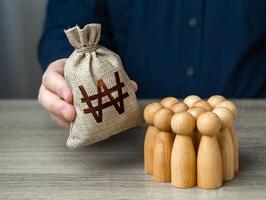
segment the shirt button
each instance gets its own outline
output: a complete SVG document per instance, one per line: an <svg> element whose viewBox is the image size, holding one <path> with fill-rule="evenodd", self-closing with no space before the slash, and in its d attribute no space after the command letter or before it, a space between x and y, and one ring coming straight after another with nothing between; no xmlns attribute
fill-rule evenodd
<svg viewBox="0 0 266 200"><path fill-rule="evenodd" d="M186 69L186 74L188 77L192 77L195 73L195 72L194 68L190 67L189 67L187 68Z"/></svg>
<svg viewBox="0 0 266 200"><path fill-rule="evenodd" d="M190 18L189 22L188 23L190 27L195 27L198 23L197 19L195 18Z"/></svg>

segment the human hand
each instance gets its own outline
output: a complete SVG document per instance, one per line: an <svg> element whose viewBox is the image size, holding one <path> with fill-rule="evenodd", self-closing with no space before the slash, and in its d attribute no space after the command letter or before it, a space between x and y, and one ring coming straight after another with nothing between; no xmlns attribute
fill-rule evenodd
<svg viewBox="0 0 266 200"><path fill-rule="evenodd" d="M48 67L43 75L38 97L39 104L43 106L50 114L52 120L56 122L60 127L67 128L69 127L71 121L75 120L76 113L74 107L72 103L73 97L72 93L66 82L64 78L64 66L67 59L60 59L51 63Z"/></svg>
<svg viewBox="0 0 266 200"><path fill-rule="evenodd" d="M42 82L39 91L38 100L39 104L43 106L50 114L52 120L56 122L57 125L64 128L69 128L70 123L74 120L76 116L76 112L73 103L73 95L64 78L64 66L67 59L60 59L51 63L48 67L43 75ZM136 93L138 87L136 82L132 81L132 87Z"/></svg>

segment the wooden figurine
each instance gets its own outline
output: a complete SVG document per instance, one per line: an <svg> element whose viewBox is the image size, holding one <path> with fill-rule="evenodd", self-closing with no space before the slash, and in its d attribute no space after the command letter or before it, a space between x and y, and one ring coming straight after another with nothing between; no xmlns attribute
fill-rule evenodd
<svg viewBox="0 0 266 200"><path fill-rule="evenodd" d="M156 138L158 130L157 129L154 125L153 123L153 119L155 114L158 110L162 109L162 106L158 103L151 103L146 106L144 110L144 119L148 125L147 131L145 136L144 145L144 168L145 172L149 174L153 174L153 155L155 143Z"/></svg>
<svg viewBox="0 0 266 200"><path fill-rule="evenodd" d="M193 107L191 108L190 108L186 111L188 112L193 116L196 121L197 121L198 117L202 114L208 111L202 107Z"/></svg>
<svg viewBox="0 0 266 200"><path fill-rule="evenodd" d="M206 112L208 112L202 107L193 107L186 111L189 113L193 116L197 123L197 121L198 117L202 114ZM192 136L192 138L194 145L196 153L197 153L199 144L200 143L201 135L199 131L198 131L196 127Z"/></svg>
<svg viewBox="0 0 266 200"><path fill-rule="evenodd" d="M215 108L217 104L226 100L223 96L219 95L214 95L210 97L207 101L213 108Z"/></svg>
<svg viewBox="0 0 266 200"><path fill-rule="evenodd" d="M233 120L233 116L232 114L227 108L223 107L216 107L212 112L216 114L220 119L222 124L221 129L217 137L221 153L222 159L222 161L223 181L227 181L233 179L234 175L234 151L232 139L230 134L228 128L232 126Z"/></svg>
<svg viewBox="0 0 266 200"><path fill-rule="evenodd" d="M222 102L221 102L216 105L216 107L224 107L231 111L231 112L233 115L234 119L236 118L237 114L237 109L235 105L232 101L227 100Z"/></svg>
<svg viewBox="0 0 266 200"><path fill-rule="evenodd" d="M187 104L180 102L181 103L174 104L170 109L175 113L184 112L188 110L189 108L187 105ZM173 139L174 140L176 136L177 135L173 132L171 132Z"/></svg>
<svg viewBox="0 0 266 200"><path fill-rule="evenodd" d="M171 132L170 134L171 128L171 119L174 113L170 109L166 108L163 108L156 112L156 113L153 120L155 127L159 130L157 134L154 149L153 159L154 173L154 177L157 182L170 182L171 180L171 155L173 143L173 138Z"/></svg>
<svg viewBox="0 0 266 200"><path fill-rule="evenodd" d="M203 100L199 100L201 101L198 101L191 106L194 107L202 107L206 110L210 112L211 111L213 110L213 107L207 102Z"/></svg>
<svg viewBox="0 0 266 200"><path fill-rule="evenodd" d="M197 121L197 128L202 135L198 151L197 162L197 185L202 188L207 189L213 189L221 187L222 183L222 161L221 154L218 142L215 136L219 131L221 127L221 122L219 118L215 113L211 112L207 112L200 115Z"/></svg>
<svg viewBox="0 0 266 200"><path fill-rule="evenodd" d="M196 185L196 155L194 147L191 136L195 127L195 120L192 115L187 112L180 112L182 113L177 113L172 117L171 124L172 130L178 135L176 135L172 151L171 160L171 184L176 187L181 188L188 188L192 187Z"/></svg>
<svg viewBox="0 0 266 200"><path fill-rule="evenodd" d="M189 95L191 96L187 96L183 101L183 103L187 104L189 108L198 101L202 100L201 99L201 98L195 95Z"/></svg>
<svg viewBox="0 0 266 200"><path fill-rule="evenodd" d="M236 173L239 169L239 156L238 137L236 131L236 130L232 125L229 129L229 132L231 136L233 144L234 150L234 172Z"/></svg>
<svg viewBox="0 0 266 200"><path fill-rule="evenodd" d="M179 100L177 98L173 97L165 97L165 98L160 101L162 102L160 102L162 106L166 108L170 108L174 105L179 103Z"/></svg>
<svg viewBox="0 0 266 200"><path fill-rule="evenodd" d="M234 170L236 173L239 169L239 151L238 146L239 146L238 142L238 138L237 133L234 127L232 126L228 128L232 139L234 150ZM234 119L235 119L237 115L237 110L236 105L232 102L227 100L227 101L222 102L216 105L216 107L224 107L231 111L232 115L233 113Z"/></svg>
<svg viewBox="0 0 266 200"><path fill-rule="evenodd" d="M188 104L182 103L181 102L176 104L175 104L171 107L169 108L175 113L188 111L187 110L190 108L186 105Z"/></svg>

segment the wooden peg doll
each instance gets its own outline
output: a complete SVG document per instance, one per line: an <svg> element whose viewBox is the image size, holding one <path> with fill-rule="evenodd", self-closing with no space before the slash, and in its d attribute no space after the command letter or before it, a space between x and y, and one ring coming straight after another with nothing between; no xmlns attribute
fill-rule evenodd
<svg viewBox="0 0 266 200"><path fill-rule="evenodd" d="M234 150L234 172L236 173L239 169L239 155L238 138L236 130L232 125L230 128L229 126L229 132L231 136L233 144Z"/></svg>
<svg viewBox="0 0 266 200"><path fill-rule="evenodd" d="M203 100L199 100L201 101L198 101L191 106L194 107L202 107L206 110L210 112L211 111L213 110L213 107L207 102Z"/></svg>
<svg viewBox="0 0 266 200"><path fill-rule="evenodd" d="M228 109L233 115L234 119L236 118L237 114L237 109L235 105L232 101L226 100L227 101L223 101L217 104L216 107L224 107Z"/></svg>
<svg viewBox="0 0 266 200"><path fill-rule="evenodd" d="M224 107L218 107L213 110L213 112L220 118L221 122L221 129L217 136L222 158L223 181L227 181L233 179L234 175L234 151L232 139L230 134L228 128L232 126L233 120L233 116L231 112L228 109Z"/></svg>
<svg viewBox="0 0 266 200"><path fill-rule="evenodd" d="M239 151L238 146L239 146L238 142L238 138L237 133L234 127L232 126L228 128L232 139L234 150L234 170L236 173L239 169ZM216 105L216 107L224 107L231 111L232 115L233 113L234 119L235 119L237 115L237 109L235 104L231 101L227 100L228 101L224 101Z"/></svg>
<svg viewBox="0 0 266 200"><path fill-rule="evenodd" d="M193 107L191 108L190 108L186 111L188 112L193 116L196 121L197 121L198 117L202 114L208 111L202 107Z"/></svg>
<svg viewBox="0 0 266 200"><path fill-rule="evenodd" d="M193 116L196 122L197 122L198 117L202 114L206 112L208 112L202 107L193 107L186 111L189 113ZM199 144L200 143L201 135L199 131L198 131L196 127L192 136L192 138L194 145L196 153L197 153Z"/></svg>
<svg viewBox="0 0 266 200"><path fill-rule="evenodd" d="M171 132L171 124L170 126L171 119L174 113L170 109L166 108L162 108L157 112L156 113L153 120L154 122L155 127L159 130L157 134L154 149L153 161L154 171L154 177L157 182L170 182L171 180L171 155L173 142L173 138Z"/></svg>
<svg viewBox="0 0 266 200"><path fill-rule="evenodd" d="M181 103L174 104L170 109L175 113L184 112L188 110L189 108L187 105L187 104L180 102ZM172 136L173 136L173 140L175 139L176 135L174 132L171 132Z"/></svg>
<svg viewBox="0 0 266 200"><path fill-rule="evenodd" d="M183 101L183 103L187 104L189 108L195 103L196 103L196 102L201 100L201 98L195 95L190 95L186 97Z"/></svg>
<svg viewBox="0 0 266 200"><path fill-rule="evenodd" d="M169 108L175 113L184 112L188 110L190 108L186 105L188 104L182 103L181 102L176 104L175 104Z"/></svg>
<svg viewBox="0 0 266 200"><path fill-rule="evenodd" d="M160 101L162 102L160 102L163 107L166 108L170 108L174 105L179 103L179 100L177 98L173 97L165 97L165 98Z"/></svg>
<svg viewBox="0 0 266 200"><path fill-rule="evenodd" d="M177 113L172 117L171 124L172 130L177 134L174 143L172 151L171 160L171 184L176 187L181 188L188 188L192 187L196 185L196 155L194 147L191 136L195 127L195 120L192 115L187 112L180 112L182 113Z"/></svg>
<svg viewBox="0 0 266 200"><path fill-rule="evenodd" d="M145 137L144 144L144 168L145 172L149 174L153 174L153 155L155 143L156 138L158 130L157 129L154 125L153 123L153 119L155 114L158 110L162 109L162 106L159 104L161 103L151 103L146 106L144 110L144 118L148 126Z"/></svg>
<svg viewBox="0 0 266 200"><path fill-rule="evenodd" d="M219 95L214 95L210 97L207 101L213 108L215 108L217 104L226 100L223 96Z"/></svg>
<svg viewBox="0 0 266 200"><path fill-rule="evenodd" d="M198 150L197 159L197 185L202 188L207 189L213 189L221 187L222 183L222 161L221 154L218 142L215 136L219 131L221 127L221 122L219 118L215 113L211 112L205 112L198 117L197 124L197 128L202 135L200 143Z"/></svg>

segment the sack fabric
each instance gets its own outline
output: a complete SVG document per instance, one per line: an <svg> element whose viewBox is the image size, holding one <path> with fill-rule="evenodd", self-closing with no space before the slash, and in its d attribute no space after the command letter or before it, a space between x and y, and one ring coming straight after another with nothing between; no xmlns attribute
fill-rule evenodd
<svg viewBox="0 0 266 200"><path fill-rule="evenodd" d="M124 70L119 56L106 48L98 45L100 39L101 29L101 24L88 24L82 30L77 26L64 31L69 41L75 50L66 62L64 70L65 79L73 94L73 103L76 110L76 117L70 128L70 134L66 145L71 148L77 148L92 144L105 139L124 130L137 126L142 122L142 116L140 107L138 103L129 78Z"/></svg>

